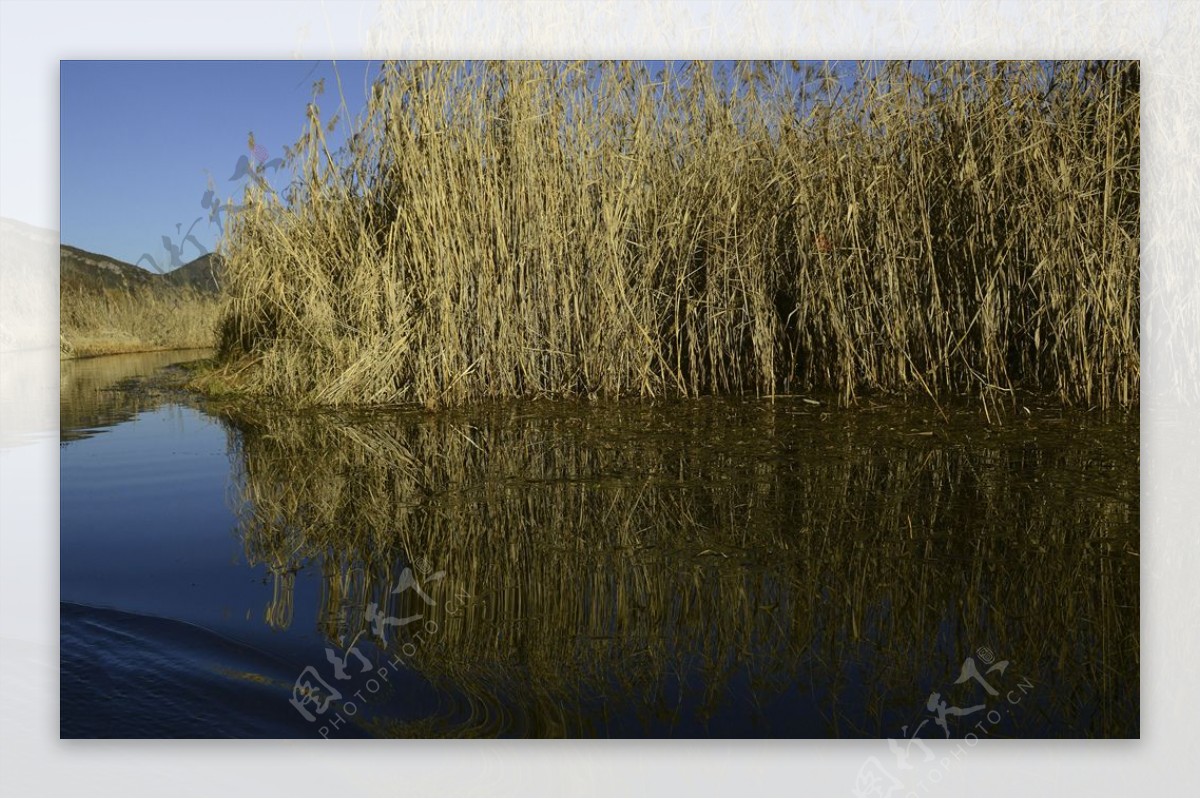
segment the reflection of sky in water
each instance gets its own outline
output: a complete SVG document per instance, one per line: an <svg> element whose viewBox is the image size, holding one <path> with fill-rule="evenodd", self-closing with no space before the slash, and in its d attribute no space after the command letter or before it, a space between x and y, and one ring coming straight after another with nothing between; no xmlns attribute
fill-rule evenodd
<svg viewBox="0 0 1200 799"><path fill-rule="evenodd" d="M261 613L261 586L252 582L252 570L236 565L243 560L235 532L235 519L225 499L229 464L223 427L191 408L167 406L139 414L134 423L119 424L103 435L68 444L61 455L62 599L207 623L246 615L254 607ZM203 601L221 596L220 607Z"/></svg>

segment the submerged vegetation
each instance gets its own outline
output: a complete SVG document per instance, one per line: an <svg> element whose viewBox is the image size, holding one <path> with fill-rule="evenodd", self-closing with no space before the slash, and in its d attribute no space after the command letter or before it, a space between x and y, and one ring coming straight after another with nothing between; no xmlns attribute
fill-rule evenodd
<svg viewBox="0 0 1200 799"><path fill-rule="evenodd" d="M1070 405L1129 406L1138 403L1139 75L1137 62L867 63L850 72L782 64L690 65L653 76L635 63L385 63L362 113L336 148L328 122L310 104L307 130L289 156L294 180L283 196L253 184L223 243L228 293L220 328L220 357L245 391L301 404L451 404L488 398L550 396L648 397L829 391L849 401L866 392L977 397L989 403L1013 400L1018 392L1049 394Z"/></svg>

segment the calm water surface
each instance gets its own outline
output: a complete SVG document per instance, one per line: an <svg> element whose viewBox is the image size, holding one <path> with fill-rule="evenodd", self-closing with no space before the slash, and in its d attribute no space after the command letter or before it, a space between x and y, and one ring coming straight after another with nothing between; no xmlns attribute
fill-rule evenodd
<svg viewBox="0 0 1200 799"><path fill-rule="evenodd" d="M1030 409L998 426L985 424L973 407L948 413L865 404L850 412L802 398L611 404L520 403L435 413L410 409L360 414L219 410L143 380L199 353L160 353L65 362L61 374L61 730L63 737L682 736L939 737L1127 737L1139 735L1138 596L1138 436L1136 416Z"/></svg>

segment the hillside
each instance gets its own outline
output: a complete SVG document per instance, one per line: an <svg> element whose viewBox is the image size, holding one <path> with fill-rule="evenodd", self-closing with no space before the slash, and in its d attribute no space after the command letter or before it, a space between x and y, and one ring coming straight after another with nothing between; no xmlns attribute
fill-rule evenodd
<svg viewBox="0 0 1200 799"><path fill-rule="evenodd" d="M60 291L77 288L88 290L116 290L133 291L166 287L189 288L207 294L217 294L220 269L220 256L206 254L170 272L157 273L111 257L86 251L69 245L60 245Z"/></svg>
<svg viewBox="0 0 1200 799"><path fill-rule="evenodd" d="M189 287L200 292L215 294L219 292L219 282L222 270L222 262L220 256L210 252L172 271L165 273L158 277L172 285L182 287Z"/></svg>
<svg viewBox="0 0 1200 799"><path fill-rule="evenodd" d="M140 267L106 256L90 252L67 245L60 245L60 291L72 288L134 290L150 287L158 276Z"/></svg>

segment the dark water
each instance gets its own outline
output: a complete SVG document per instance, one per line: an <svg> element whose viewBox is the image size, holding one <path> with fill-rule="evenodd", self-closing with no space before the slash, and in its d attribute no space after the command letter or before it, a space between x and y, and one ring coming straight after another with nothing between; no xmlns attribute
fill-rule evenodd
<svg viewBox="0 0 1200 799"><path fill-rule="evenodd" d="M62 379L61 528L62 736L67 737L644 736L787 737L1130 737L1139 735L1138 594L1138 434L1136 417L1032 408L991 426L972 407L947 413L872 405L847 411L801 398L613 404L521 403L435 413L409 409L367 414L219 410L137 380L190 355L174 353L64 363Z"/></svg>

